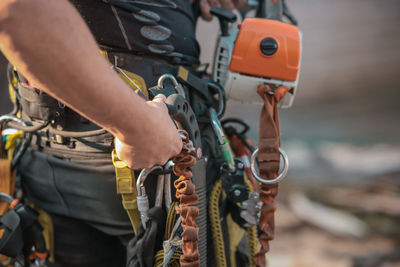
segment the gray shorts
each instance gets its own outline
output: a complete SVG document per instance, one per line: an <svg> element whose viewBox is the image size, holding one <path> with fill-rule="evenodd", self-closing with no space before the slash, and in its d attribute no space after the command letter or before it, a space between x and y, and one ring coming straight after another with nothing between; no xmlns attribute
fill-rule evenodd
<svg viewBox="0 0 400 267"><path fill-rule="evenodd" d="M46 211L55 214L79 219L85 221L94 227L110 235L124 235L133 233L131 224L127 215L122 206L121 198L116 192L115 177L114 168L111 161L111 155L108 160L105 155L104 159L88 160L76 160L62 159L54 156L30 149L28 149L19 164L18 169L21 175L22 186L26 197L31 201Z"/></svg>

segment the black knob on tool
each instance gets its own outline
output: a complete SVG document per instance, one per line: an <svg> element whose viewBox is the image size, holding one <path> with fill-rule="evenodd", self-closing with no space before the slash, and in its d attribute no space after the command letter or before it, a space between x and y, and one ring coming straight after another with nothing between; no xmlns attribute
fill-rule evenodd
<svg viewBox="0 0 400 267"><path fill-rule="evenodd" d="M276 40L270 37L269 37L267 38L266 38L261 41L260 48L262 53L268 56L275 54L278 49L278 44Z"/></svg>
<svg viewBox="0 0 400 267"><path fill-rule="evenodd" d="M220 25L222 36L228 36L228 27L229 23L232 23L236 21L237 17L234 13L226 9L222 8L211 8L211 9L210 13L214 15L218 18Z"/></svg>

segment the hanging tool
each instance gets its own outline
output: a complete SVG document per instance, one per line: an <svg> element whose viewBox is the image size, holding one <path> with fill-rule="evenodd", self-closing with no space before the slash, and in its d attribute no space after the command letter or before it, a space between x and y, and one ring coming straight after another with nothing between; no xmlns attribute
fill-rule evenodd
<svg viewBox="0 0 400 267"><path fill-rule="evenodd" d="M282 22L282 1L265 0L260 3L268 5L264 8L259 6L258 10L268 10L268 14L262 12L258 14L261 18L245 18L241 24L237 24L235 15L229 11L219 8L212 8L210 12L218 17L221 27L221 32L218 39L214 56L213 73L213 79L224 87L227 98L243 102L261 102L255 90L259 84L269 84L277 86L286 86L290 88L289 93L280 101L279 106L286 109L291 106L293 102L299 77L301 46L301 33L296 26ZM231 23L231 29L227 26Z"/></svg>

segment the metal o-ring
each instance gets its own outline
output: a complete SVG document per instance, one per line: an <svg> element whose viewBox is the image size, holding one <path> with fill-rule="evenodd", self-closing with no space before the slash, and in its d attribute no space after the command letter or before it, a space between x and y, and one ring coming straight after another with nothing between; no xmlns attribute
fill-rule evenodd
<svg viewBox="0 0 400 267"><path fill-rule="evenodd" d="M283 149L279 148L279 151L283 159L283 169L282 171L276 178L269 180L264 179L258 175L257 171L255 167L258 154L259 151L258 148L252 153L251 160L251 170L255 178L260 182L264 184L275 184L282 180L286 175L288 171L289 165L289 161L286 153Z"/></svg>

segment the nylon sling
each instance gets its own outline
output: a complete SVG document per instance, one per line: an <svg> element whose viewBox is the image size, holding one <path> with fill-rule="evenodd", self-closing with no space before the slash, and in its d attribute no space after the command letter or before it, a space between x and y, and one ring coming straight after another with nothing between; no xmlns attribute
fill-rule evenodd
<svg viewBox="0 0 400 267"><path fill-rule="evenodd" d="M260 115L259 138L259 150L258 159L260 175L263 179L272 180L278 176L280 164L280 154L279 150L280 144L280 133L278 111L278 103L290 88L289 87L281 86L275 89L268 85L264 84L258 86L257 92L262 98L264 102ZM260 183L260 199L262 202L261 214L259 222L261 233L259 240L261 246L259 251L256 255L254 259L257 266L262 267L266 265L265 253L269 251L269 241L274 239L274 213L276 209L275 198L278 192L278 183L270 185Z"/></svg>

